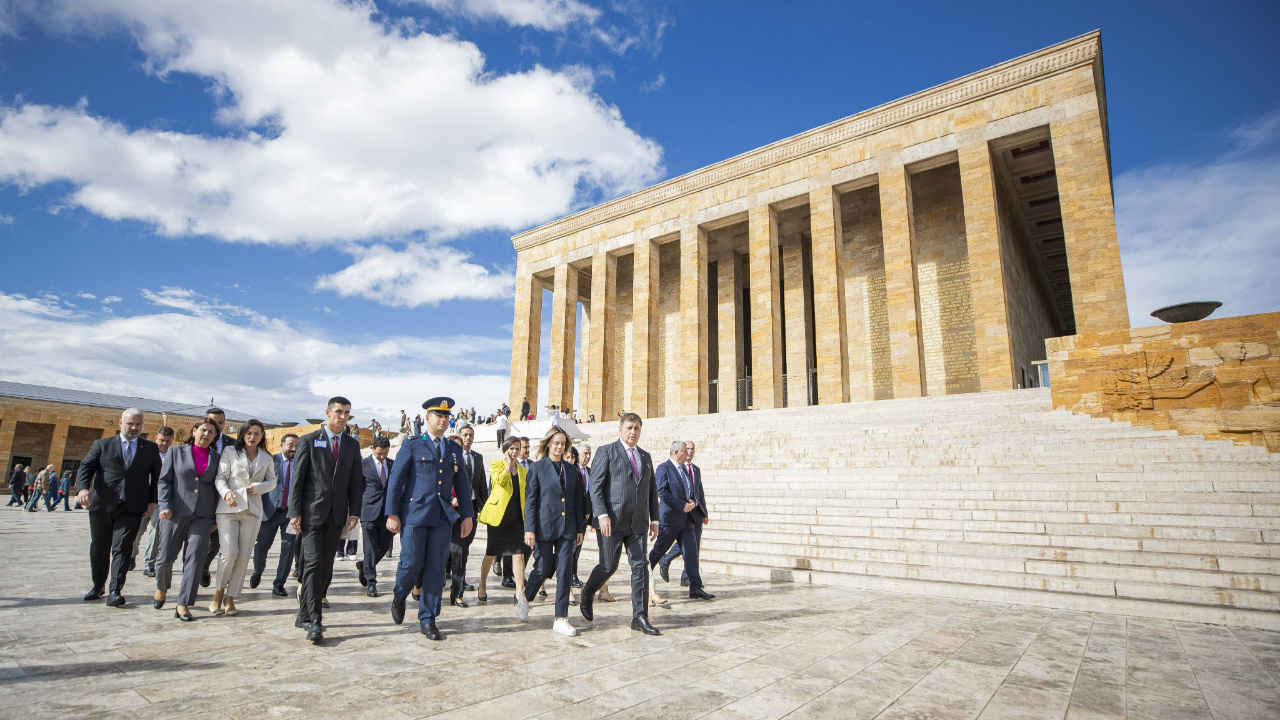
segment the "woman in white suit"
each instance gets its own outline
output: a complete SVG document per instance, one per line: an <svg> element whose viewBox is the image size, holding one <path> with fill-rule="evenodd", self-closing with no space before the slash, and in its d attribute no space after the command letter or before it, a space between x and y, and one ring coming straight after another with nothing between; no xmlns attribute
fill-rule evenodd
<svg viewBox="0 0 1280 720"><path fill-rule="evenodd" d="M242 426L233 447L224 449L215 482L220 498L216 513L222 556L218 569L216 591L209 610L216 614L237 615L235 601L242 589L247 568L262 520L262 496L274 488L277 482L272 455L264 449L265 428L259 420L251 419Z"/></svg>

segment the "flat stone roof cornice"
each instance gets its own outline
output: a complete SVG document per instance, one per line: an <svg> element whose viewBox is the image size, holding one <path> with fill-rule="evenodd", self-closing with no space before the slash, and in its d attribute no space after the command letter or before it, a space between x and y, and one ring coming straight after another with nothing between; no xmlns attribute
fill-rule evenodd
<svg viewBox="0 0 1280 720"><path fill-rule="evenodd" d="M513 246L519 251L534 247L589 227L613 220L715 185L747 175L893 127L941 112L1066 71L1093 63L1100 55L1100 30L1072 39L779 141L622 197L595 206L513 236Z"/></svg>

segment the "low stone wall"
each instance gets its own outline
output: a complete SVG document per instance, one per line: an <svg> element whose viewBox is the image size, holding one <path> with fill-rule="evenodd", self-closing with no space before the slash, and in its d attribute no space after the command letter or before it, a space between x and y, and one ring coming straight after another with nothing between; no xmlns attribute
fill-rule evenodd
<svg viewBox="0 0 1280 720"><path fill-rule="evenodd" d="M1265 446L1270 452L1280 452L1280 312L1048 339L1046 345L1054 407L1203 437L1213 440L1231 440L1237 444Z"/></svg>

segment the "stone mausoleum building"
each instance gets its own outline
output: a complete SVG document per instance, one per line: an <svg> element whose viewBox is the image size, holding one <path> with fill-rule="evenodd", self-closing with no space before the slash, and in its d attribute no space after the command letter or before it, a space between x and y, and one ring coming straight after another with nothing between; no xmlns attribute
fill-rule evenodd
<svg viewBox="0 0 1280 720"><path fill-rule="evenodd" d="M553 404L603 419L625 410L655 417L1011 389L1039 384L1033 364L1045 360L1045 338L1128 329L1128 315L1115 228L1100 36L1094 32L772 144L519 234L510 403ZM537 398L544 291L552 292L549 398ZM582 361L574 365L580 335Z"/></svg>

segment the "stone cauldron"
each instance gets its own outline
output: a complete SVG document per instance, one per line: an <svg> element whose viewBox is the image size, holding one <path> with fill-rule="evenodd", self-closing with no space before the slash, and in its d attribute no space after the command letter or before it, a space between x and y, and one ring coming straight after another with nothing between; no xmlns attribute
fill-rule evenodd
<svg viewBox="0 0 1280 720"><path fill-rule="evenodd" d="M1223 304L1217 301L1197 301L1177 304L1164 307L1151 312L1151 316L1168 323L1177 323L1198 321L1204 319L1213 313L1218 308Z"/></svg>

